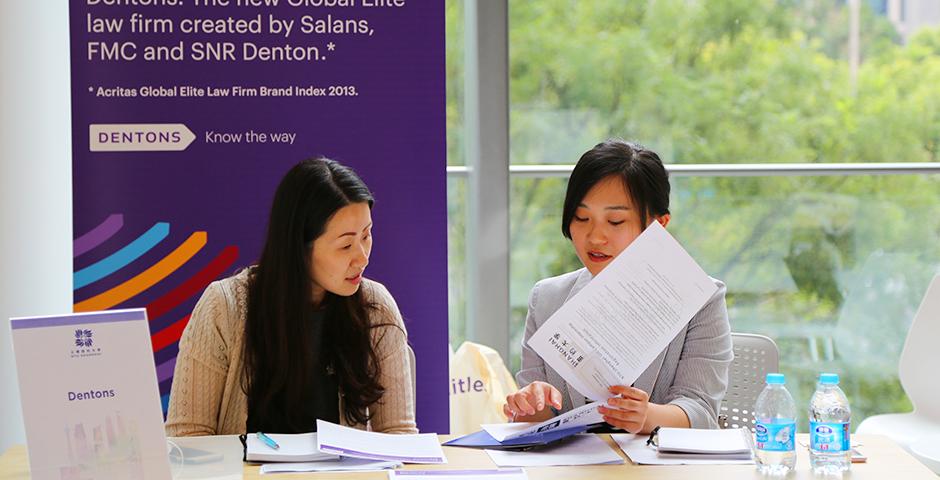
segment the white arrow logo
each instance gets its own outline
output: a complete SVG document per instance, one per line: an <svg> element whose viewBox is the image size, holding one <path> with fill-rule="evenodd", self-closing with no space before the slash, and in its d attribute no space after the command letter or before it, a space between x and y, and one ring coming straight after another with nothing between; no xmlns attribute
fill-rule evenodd
<svg viewBox="0 0 940 480"><path fill-rule="evenodd" d="M182 124L89 124L89 139L90 151L94 152L161 151L181 151L186 149L195 138L195 134Z"/></svg>

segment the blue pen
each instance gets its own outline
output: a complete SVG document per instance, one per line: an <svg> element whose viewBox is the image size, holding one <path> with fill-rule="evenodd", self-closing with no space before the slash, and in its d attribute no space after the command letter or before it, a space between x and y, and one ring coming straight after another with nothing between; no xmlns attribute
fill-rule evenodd
<svg viewBox="0 0 940 480"><path fill-rule="evenodd" d="M268 446L273 449L279 449L278 443L268 436L263 433L259 431L256 436L261 440Z"/></svg>

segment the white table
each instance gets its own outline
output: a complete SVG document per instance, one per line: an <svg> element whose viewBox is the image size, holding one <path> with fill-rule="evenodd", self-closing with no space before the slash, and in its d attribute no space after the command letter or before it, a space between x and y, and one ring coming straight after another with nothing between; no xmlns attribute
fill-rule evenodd
<svg viewBox="0 0 940 480"><path fill-rule="evenodd" d="M757 472L753 465L639 466L627 461L622 465L604 465L569 467L541 467L525 468L530 480L685 480L691 478L702 478L710 480L768 480ZM241 464L242 445L233 437L196 437L187 439L172 439L181 446L216 451L222 454L223 461L186 466L180 479L245 480L297 479L306 478L318 480L387 480L387 473L380 472L287 474L274 476L260 476L258 464ZM869 457L868 463L852 465L851 480L914 479L937 480L937 476L907 452L885 437L874 435L853 435L853 439L862 443L860 450ZM492 469L497 467L483 450L452 447L443 447L450 463L442 465L405 465L406 470ZM0 456L0 480L27 480L29 476L26 447L18 444ZM822 480L810 472L807 451L801 447L797 452L797 469L785 480ZM605 441L623 455L609 435L600 435ZM808 439L807 434L798 434L798 442L805 443ZM453 437L443 435L440 440L447 440Z"/></svg>
<svg viewBox="0 0 940 480"><path fill-rule="evenodd" d="M930 435L919 439L910 445L910 450L913 456L923 463L935 473L940 475L940 435Z"/></svg>

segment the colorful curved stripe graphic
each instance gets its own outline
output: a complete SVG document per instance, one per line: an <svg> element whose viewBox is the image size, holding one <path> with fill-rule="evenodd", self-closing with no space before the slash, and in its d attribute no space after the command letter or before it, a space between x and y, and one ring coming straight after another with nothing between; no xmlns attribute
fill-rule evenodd
<svg viewBox="0 0 940 480"><path fill-rule="evenodd" d="M194 232L191 236L172 252L155 264L136 276L111 289L74 305L74 311L78 312L104 310L128 300L159 282L178 269L189 260L205 246L207 239L207 232Z"/></svg>
<svg viewBox="0 0 940 480"><path fill-rule="evenodd" d="M147 305L148 318L153 319L160 317L194 295L203 291L210 283L221 275L236 259L238 255L238 249L234 246L228 246L216 257L200 271L160 298Z"/></svg>
<svg viewBox="0 0 940 480"><path fill-rule="evenodd" d="M169 224L160 222L156 224L146 232L129 244L111 255L89 266L78 271L73 274L74 289L78 289L103 278L126 266L153 248L169 235L170 230Z"/></svg>
<svg viewBox="0 0 940 480"><path fill-rule="evenodd" d="M108 217L100 224L96 227L73 241L73 257L77 257L97 247L115 235L123 226L123 214L113 214Z"/></svg>
<svg viewBox="0 0 940 480"><path fill-rule="evenodd" d="M178 281L168 289L164 285L173 273L203 257L209 244L207 231L197 231L192 233L170 253L116 286L92 295L75 302L72 309L76 312L104 310L116 307L139 306L145 302L151 327L152 350L161 360L156 367L165 413L171 380L176 361L176 345L190 319L190 312L198 296L209 284L224 274L238 260L239 248L233 245L226 246L188 278ZM102 259L80 269L73 274L75 292L104 279L111 278L132 267L133 262L143 257L170 238L170 222L157 222L133 240ZM119 233L126 236L124 214L112 214L91 230L77 238L73 244L73 257L78 257L99 247ZM154 298L155 289L159 284L163 293Z"/></svg>

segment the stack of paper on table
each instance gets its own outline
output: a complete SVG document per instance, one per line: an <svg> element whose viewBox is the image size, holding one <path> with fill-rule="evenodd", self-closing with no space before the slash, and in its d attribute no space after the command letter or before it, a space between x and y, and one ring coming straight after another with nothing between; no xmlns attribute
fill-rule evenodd
<svg viewBox="0 0 940 480"><path fill-rule="evenodd" d="M610 435L634 464L652 465L731 464L753 464L751 447L748 437L751 433L745 429L712 430L697 429L661 428L658 434L659 447L647 445L648 435L616 434ZM663 437L664 430L667 435Z"/></svg>
<svg viewBox="0 0 940 480"><path fill-rule="evenodd" d="M724 430L714 429L667 428L660 428L658 432L657 452L660 457L677 456L737 460L751 460L752 449L749 439L751 432L746 429L728 429Z"/></svg>
<svg viewBox="0 0 940 480"><path fill-rule="evenodd" d="M408 463L442 464L447 462L436 434L387 434L372 432L346 427L317 419L317 447L320 452L330 453L347 457Z"/></svg>
<svg viewBox="0 0 940 480"><path fill-rule="evenodd" d="M623 459L601 437L591 434L579 434L551 445L521 452L493 450L486 450L492 461L500 467L568 466L581 465L624 464Z"/></svg>
<svg viewBox="0 0 940 480"><path fill-rule="evenodd" d="M247 434L245 441L245 460L252 462L264 462L260 470L262 474L289 472L352 471L361 471L391 469L402 465L398 461L381 461L339 456L337 454L321 452L317 447L318 434L315 432L302 434L267 434L278 444L279 448L275 449L262 442L256 434Z"/></svg>

